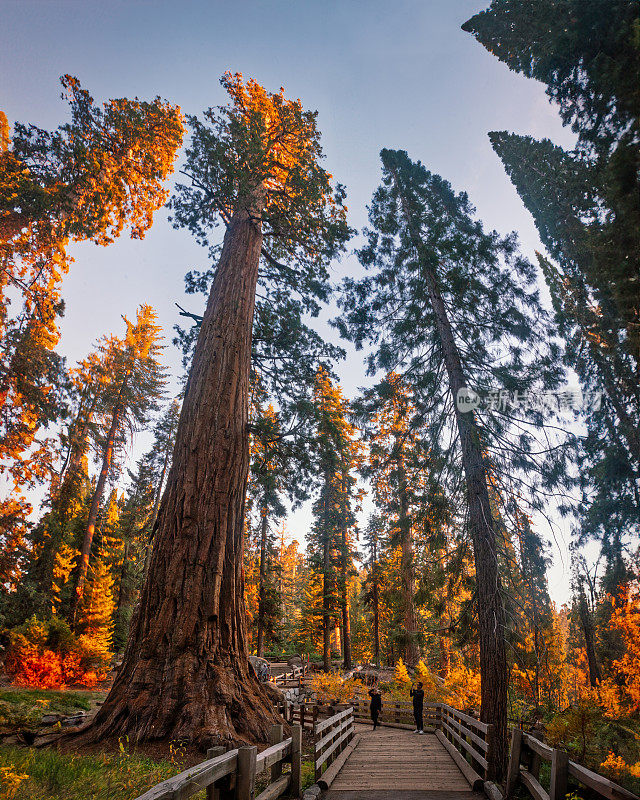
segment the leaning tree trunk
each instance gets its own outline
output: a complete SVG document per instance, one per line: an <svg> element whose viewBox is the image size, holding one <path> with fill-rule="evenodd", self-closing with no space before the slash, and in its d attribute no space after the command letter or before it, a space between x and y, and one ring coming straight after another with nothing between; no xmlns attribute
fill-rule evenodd
<svg viewBox="0 0 640 800"><path fill-rule="evenodd" d="M490 779L501 779L505 770L508 750L507 737L507 694L508 676L505 640L505 614L499 570L495 525L490 506L486 469L478 436L478 429L473 412L462 413L457 406L456 399L460 390L467 386L459 354L435 274L425 265L423 266L454 405L462 452L462 460L467 486L469 524L474 550L480 654L481 688L481 721L494 724L494 741L489 756L488 772Z"/></svg>
<svg viewBox="0 0 640 800"><path fill-rule="evenodd" d="M403 611L406 640L404 648L404 663L415 667L420 658L420 652L418 644L418 625L414 599L415 581L415 570L412 529L409 508L407 478L402 454L398 451L396 459L398 482L399 506L399 525L401 536L401 571ZM396 441L396 450L402 446Z"/></svg>
<svg viewBox="0 0 640 800"><path fill-rule="evenodd" d="M112 414L112 418L104 449L101 469L93 496L81 549L75 588L72 596L69 616L72 626L76 624L80 602L82 598L89 565L91 548L95 532L95 527L99 510L111 465L116 438L121 419L122 410L121 399L126 387L127 379L125 376Z"/></svg>
<svg viewBox="0 0 640 800"><path fill-rule="evenodd" d="M127 735L133 740L188 739L205 748L218 741L266 741L270 727L278 719L248 660L242 561L244 511L249 462L248 392L255 293L262 240L260 217L263 201L256 194L250 207L238 208L230 221L197 342L177 431L174 455L158 517L149 570L132 622L123 662L113 686L88 735L91 739Z"/></svg>

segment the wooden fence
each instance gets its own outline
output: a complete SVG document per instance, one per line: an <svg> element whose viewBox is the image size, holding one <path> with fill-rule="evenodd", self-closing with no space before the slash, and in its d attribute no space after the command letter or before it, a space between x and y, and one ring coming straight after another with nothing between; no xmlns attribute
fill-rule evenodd
<svg viewBox="0 0 640 800"><path fill-rule="evenodd" d="M439 722L436 736L450 754L474 790L482 789L484 783L484 779L488 777L487 769L493 740L494 725L487 724L448 705L438 703Z"/></svg>
<svg viewBox="0 0 640 800"><path fill-rule="evenodd" d="M354 735L354 719L353 708L350 707L326 719L315 723L313 730L314 744L314 763L315 781L318 782L324 769L328 767L348 745Z"/></svg>
<svg viewBox="0 0 640 800"><path fill-rule="evenodd" d="M136 800L184 800L205 789L207 800L273 800L288 791L293 797L298 797L301 791L301 769L302 729L296 725L292 730L292 737L282 741L283 725L274 725L271 730L271 745L259 754L256 747L244 747L224 753L220 752L223 748L213 748L207 752L207 760L155 786ZM259 795L255 796L256 776L266 769L270 769L269 784ZM283 764L291 763L291 770L283 774Z"/></svg>
<svg viewBox="0 0 640 800"><path fill-rule="evenodd" d="M346 708L345 704L337 704L333 705L313 703L287 703L286 700L283 706L283 715L286 721L293 725L300 725L300 727L313 729L316 724L320 719L332 716Z"/></svg>
<svg viewBox="0 0 640 800"><path fill-rule="evenodd" d="M308 663L304 663L299 666L292 666L291 669L284 672L271 678L271 682L277 685L285 685L289 683L297 681L299 687L301 679L307 674L308 668Z"/></svg>
<svg viewBox="0 0 640 800"><path fill-rule="evenodd" d="M392 701L384 700L382 709L379 719L382 724L390 727L415 728L412 701ZM439 703L425 703L423 709L423 723L434 731L439 723ZM359 722L370 722L369 700L357 699L348 702L353 707L355 720Z"/></svg>
<svg viewBox="0 0 640 800"><path fill-rule="evenodd" d="M602 776L570 760L566 751L550 747L529 734L515 728L512 733L511 749L506 781L505 794L507 798L512 796L519 782L524 786L535 800L564 800L567 793L569 777L608 800L640 800L636 795ZM542 760L551 764L549 791L540 783L540 769Z"/></svg>

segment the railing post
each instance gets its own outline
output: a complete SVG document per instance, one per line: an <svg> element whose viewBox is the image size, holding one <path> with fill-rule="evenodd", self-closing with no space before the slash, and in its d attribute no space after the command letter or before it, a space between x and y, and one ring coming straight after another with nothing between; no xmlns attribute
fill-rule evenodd
<svg viewBox="0 0 640 800"><path fill-rule="evenodd" d="M289 793L295 798L299 797L301 792L302 740L302 726L292 726L292 732L291 755L291 781Z"/></svg>
<svg viewBox="0 0 640 800"><path fill-rule="evenodd" d="M521 751L522 749L522 731L518 728L514 728L512 735L511 748L507 772L505 791L505 798L509 798L513 794L519 775Z"/></svg>
<svg viewBox="0 0 640 800"><path fill-rule="evenodd" d="M219 789L213 784L206 788L206 800L219 800L220 794ZM226 749L222 746L218 746L207 749L207 760L209 760L224 754Z"/></svg>
<svg viewBox="0 0 640 800"><path fill-rule="evenodd" d="M564 800L567 792L569 758L566 751L559 749L554 749L552 754L550 788L549 794L550 800Z"/></svg>
<svg viewBox="0 0 640 800"><path fill-rule="evenodd" d="M489 766L485 769L484 776L486 781L492 779L492 777L489 770L493 762L493 751L495 740L495 726L492 724L488 724L485 736L485 740L487 744L487 748L485 756ZM479 767L482 765L476 765Z"/></svg>
<svg viewBox="0 0 640 800"><path fill-rule="evenodd" d="M254 745L249 747L238 748L237 765L236 796L236 800L254 800L257 749Z"/></svg>
<svg viewBox="0 0 640 800"><path fill-rule="evenodd" d="M277 744L283 741L283 726L280 724L274 724L270 730L269 743L272 745ZM280 761L271 767L271 782L273 783L281 777L282 773L282 762Z"/></svg>
<svg viewBox="0 0 640 800"><path fill-rule="evenodd" d="M541 758L539 754L532 750L529 750L528 770L538 781L540 776ZM536 739L540 739L540 736L534 732L529 735Z"/></svg>

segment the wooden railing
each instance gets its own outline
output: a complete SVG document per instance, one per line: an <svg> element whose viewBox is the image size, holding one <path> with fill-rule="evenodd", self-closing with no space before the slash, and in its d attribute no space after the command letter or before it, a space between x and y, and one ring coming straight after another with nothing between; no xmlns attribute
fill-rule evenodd
<svg viewBox="0 0 640 800"><path fill-rule="evenodd" d="M535 800L564 800L568 790L569 777L608 800L640 800L636 795L602 776L570 760L566 751L548 746L534 737L516 728L512 731L512 742L505 789L507 799L512 796L519 781L525 787ZM542 761L550 762L551 766L549 791L540 783L540 769Z"/></svg>
<svg viewBox="0 0 640 800"><path fill-rule="evenodd" d="M293 725L299 725L303 728L313 728L316 724L318 720L332 716L348 707L343 704L334 705L313 703L289 703L285 702L283 705L283 715L286 721Z"/></svg>
<svg viewBox="0 0 640 800"><path fill-rule="evenodd" d="M136 800L184 800L205 789L207 800L274 800L286 792L297 798L301 791L301 764L302 730L298 725L292 729L292 737L282 740L283 730L282 725L274 725L271 730L271 745L259 754L256 747L244 747L224 753L219 752L223 748L213 748L208 751L207 760L155 786ZM270 768L269 784L259 795L255 796L255 784L257 775ZM283 774L283 766L286 762L291 764L291 770Z"/></svg>
<svg viewBox="0 0 640 800"><path fill-rule="evenodd" d="M465 714L446 704L438 703L439 719L437 737L450 754L474 790L481 789L488 774L488 766L493 739L493 726L482 722L472 716Z"/></svg>
<svg viewBox="0 0 640 800"><path fill-rule="evenodd" d="M390 727L401 727L406 728L415 727L413 712L413 705L411 701L394 701L384 700L379 719L381 723ZM359 722L370 722L369 701L364 699L357 699L348 702L353 706L355 719ZM437 727L439 718L439 704L433 703L425 703L423 709L423 718L424 724L434 729Z"/></svg>
<svg viewBox="0 0 640 800"><path fill-rule="evenodd" d="M350 742L354 735L354 723L353 708L350 707L326 719L315 723L313 730L314 740L314 763L315 781L318 782L324 769L332 763Z"/></svg>
<svg viewBox="0 0 640 800"><path fill-rule="evenodd" d="M308 670L308 664L304 663L299 666L292 666L291 669L271 678L271 681L276 685L284 684L300 679L306 675Z"/></svg>

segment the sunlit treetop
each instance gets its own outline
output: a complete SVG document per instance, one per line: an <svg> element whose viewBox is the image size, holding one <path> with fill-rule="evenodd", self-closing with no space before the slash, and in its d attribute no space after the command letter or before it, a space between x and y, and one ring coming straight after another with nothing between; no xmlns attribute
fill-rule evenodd
<svg viewBox="0 0 640 800"><path fill-rule="evenodd" d="M192 137L183 174L189 179L189 185L180 185L172 202L176 225L189 228L201 244L209 246L209 235L220 219L226 224L238 208L260 209L263 233L268 242L268 252L262 273L272 271L274 279L292 283L310 280L309 288L316 293L321 291L320 283L327 279L323 267L327 260L340 252L351 233L346 223L345 193L342 185L332 186L332 177L321 165L323 155L316 121L317 113L303 110L300 100L287 100L282 89L277 93L269 92L252 79L244 81L241 74L226 73L220 81L231 99L227 105L209 109L204 115L205 123L194 117L188 117ZM275 264L273 259L285 260L291 268L294 264L322 270L320 274L289 272L283 264Z"/></svg>
<svg viewBox="0 0 640 800"><path fill-rule="evenodd" d="M91 239L102 245L108 244L120 234L125 224L130 225L132 238L142 238L152 223L153 213L165 203L168 193L162 184L171 171L183 136L183 119L180 108L158 98L150 102L125 99L108 100L101 108L73 76L66 75L61 78L63 96L70 102L72 120L51 133L33 125L15 124L10 146L2 154L0 194L0 213L14 233L30 223L46 219L56 227L57 238Z"/></svg>

